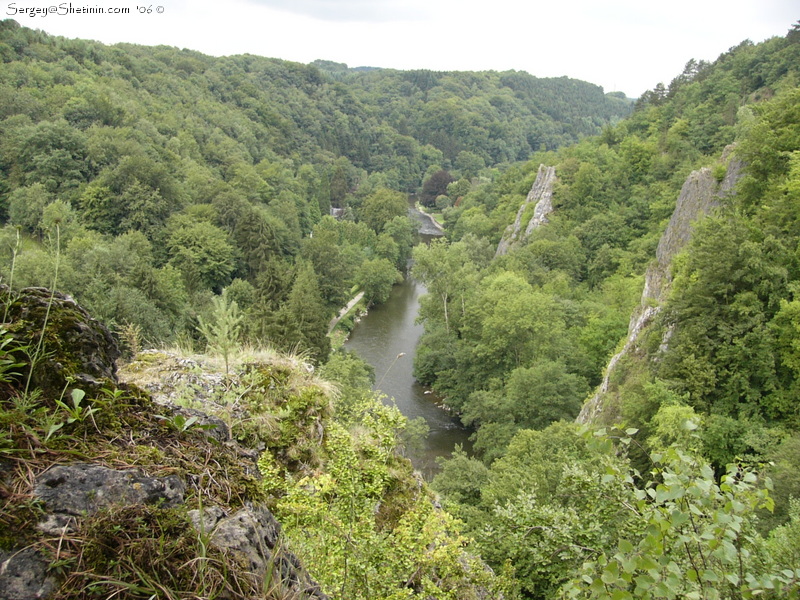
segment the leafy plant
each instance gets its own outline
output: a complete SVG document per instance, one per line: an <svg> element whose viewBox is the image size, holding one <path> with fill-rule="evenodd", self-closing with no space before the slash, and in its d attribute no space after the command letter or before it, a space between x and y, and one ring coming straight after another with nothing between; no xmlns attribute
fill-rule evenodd
<svg viewBox="0 0 800 600"><path fill-rule="evenodd" d="M712 469L705 461L673 445L663 452L651 454L654 465L651 482L642 489L634 484L635 472L610 468L603 479L621 482L628 488L628 498L622 503L635 518L636 530L620 536L615 549L598 551L595 558L584 563L576 576L563 589L563 597L614 600L664 598L680 598L706 600L749 598L765 594L769 597L800 598L800 574L792 570L773 570L763 558L763 542L754 529L754 514L757 509L773 507L768 481L762 486L754 472L737 464L730 464L726 473L718 482ZM620 441L624 447L631 443L631 430ZM599 432L599 439L605 438L605 432Z"/></svg>
<svg viewBox="0 0 800 600"><path fill-rule="evenodd" d="M76 388L70 392L71 403L64 402L62 398L55 401L58 407L62 409L67 415L66 423L69 424L76 422L82 422L87 418L93 418L93 415L99 411L96 407L81 404L85 396L85 391Z"/></svg>
<svg viewBox="0 0 800 600"><path fill-rule="evenodd" d="M24 352L28 347L16 343L14 337L5 329L0 328L0 383L8 383L12 382L14 378L21 377L21 373L13 370L23 366L25 363L18 361L11 352Z"/></svg>
<svg viewBox="0 0 800 600"><path fill-rule="evenodd" d="M195 427L204 430L214 429L214 424L198 424L199 418L198 416L190 416L188 417L180 413L177 413L169 417L162 415L154 415L159 419L164 421L174 429L180 433L183 433Z"/></svg>

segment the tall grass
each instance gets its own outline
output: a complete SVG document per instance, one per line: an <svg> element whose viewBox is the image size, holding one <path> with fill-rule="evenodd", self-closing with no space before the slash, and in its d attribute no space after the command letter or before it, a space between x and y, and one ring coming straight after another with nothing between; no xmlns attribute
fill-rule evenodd
<svg viewBox="0 0 800 600"><path fill-rule="evenodd" d="M60 225L56 222L55 229L56 236L55 245L54 270L52 281L50 288L50 297L47 306L38 342L34 351L30 356L30 366L23 395L28 396L30 390L30 386L35 368L44 355L45 349L45 336L51 310L54 300L56 287L58 283L58 278L61 254L60 251Z"/></svg>

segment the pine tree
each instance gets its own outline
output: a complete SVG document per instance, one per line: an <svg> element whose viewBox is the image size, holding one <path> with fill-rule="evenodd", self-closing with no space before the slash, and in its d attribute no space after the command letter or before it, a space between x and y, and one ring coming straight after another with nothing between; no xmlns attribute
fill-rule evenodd
<svg viewBox="0 0 800 600"><path fill-rule="evenodd" d="M214 309L208 322L201 317L198 317L199 324L198 329L206 339L209 347L223 356L225 363L226 375L229 371L229 363L232 352L238 347L241 328L242 316L239 311L238 304L233 300L229 300L226 288L221 295L213 298Z"/></svg>

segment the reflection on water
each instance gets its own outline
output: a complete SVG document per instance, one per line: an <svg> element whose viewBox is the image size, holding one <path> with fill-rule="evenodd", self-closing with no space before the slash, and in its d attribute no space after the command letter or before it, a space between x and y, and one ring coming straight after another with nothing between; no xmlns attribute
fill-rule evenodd
<svg viewBox="0 0 800 600"><path fill-rule="evenodd" d="M431 431L424 450L410 456L414 466L429 479L436 471L435 457L449 456L456 444L461 444L470 449L469 432L460 425L459 421L437 406L433 397L414 378L412 372L414 351L423 330L422 326L414 322L418 313L420 295L426 293L424 286L408 277L404 283L395 286L389 300L380 306L371 308L369 313L354 328L344 348L355 352L375 368L375 387L388 396L387 402L394 401L402 413L410 419L424 417Z"/></svg>

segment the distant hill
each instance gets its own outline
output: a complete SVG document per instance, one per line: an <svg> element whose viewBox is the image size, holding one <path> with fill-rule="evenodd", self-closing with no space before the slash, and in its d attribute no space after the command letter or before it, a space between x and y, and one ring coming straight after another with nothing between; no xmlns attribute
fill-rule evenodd
<svg viewBox="0 0 800 600"><path fill-rule="evenodd" d="M588 83L565 79L537 79L523 73L444 73L349 67L323 60L310 65L249 55L216 58L167 46L116 45L52 36L7 20L0 22L0 222L19 227L25 251L11 268L17 229L3 229L1 275L21 285L48 285L52 277L47 241L61 230L60 250L69 254L59 270L59 287L73 294L109 323L135 323L152 341L170 338L182 331L195 332L197 311L208 310L210 298L237 279L244 287L239 306L260 304L252 333L288 347L298 344L325 354L328 346L322 324L314 334L285 327L286 315L277 316L294 285L321 291L326 310L338 310L359 275L363 281L379 270L389 287L414 238L411 224L395 223L390 234L381 229L394 215L405 214L404 194L418 191L429 174L448 168L455 177L492 179L503 165L528 158L534 150L569 144L630 112L630 104ZM308 238L333 206L360 224ZM298 262L310 263L314 270L296 269Z"/></svg>

